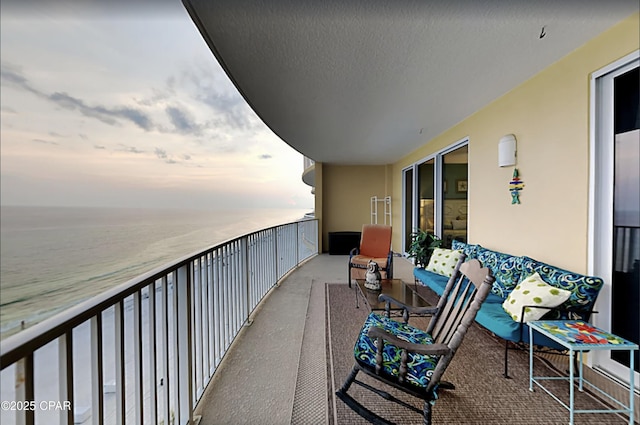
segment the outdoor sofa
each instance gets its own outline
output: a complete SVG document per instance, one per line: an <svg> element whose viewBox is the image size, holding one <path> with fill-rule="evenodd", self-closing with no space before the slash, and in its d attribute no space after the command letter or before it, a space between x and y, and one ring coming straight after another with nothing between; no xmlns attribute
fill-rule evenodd
<svg viewBox="0 0 640 425"><path fill-rule="evenodd" d="M601 278L583 275L558 268L526 256L515 256L488 249L484 247L453 240L451 250L436 248L426 268L416 267L414 271L415 282L428 286L440 297L449 278L447 274L451 262L455 262L461 253L465 254L468 260L477 258L483 266L489 268L495 278L491 292L476 316L475 321L505 341L504 375L508 378L508 350L529 344L529 329L525 321L543 319L568 319L589 321L597 296L604 283ZM556 350L565 350L562 346L539 333L535 333L533 345ZM534 281L533 290L543 289L556 295L549 295L548 299L526 295Z"/></svg>

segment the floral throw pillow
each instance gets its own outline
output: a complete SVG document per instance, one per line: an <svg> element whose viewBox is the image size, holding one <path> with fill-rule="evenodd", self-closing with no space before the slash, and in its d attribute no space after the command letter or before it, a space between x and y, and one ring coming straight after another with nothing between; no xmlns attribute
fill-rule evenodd
<svg viewBox="0 0 640 425"><path fill-rule="evenodd" d="M518 284L508 296L502 305L504 310L517 322L521 321L525 322L537 320L546 314L549 310L542 308L535 308L527 307L523 310L523 306L552 307L557 307L566 301L570 296L572 292L552 286L543 281L537 272L532 275L525 278Z"/></svg>

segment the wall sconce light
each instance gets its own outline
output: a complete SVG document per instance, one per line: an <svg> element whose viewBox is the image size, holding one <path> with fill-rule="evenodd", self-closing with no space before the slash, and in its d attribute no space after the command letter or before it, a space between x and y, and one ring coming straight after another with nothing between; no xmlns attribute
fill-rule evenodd
<svg viewBox="0 0 640 425"><path fill-rule="evenodd" d="M500 167L512 166L516 164L516 139L513 134L509 134L502 137L499 142L498 149L498 162Z"/></svg>

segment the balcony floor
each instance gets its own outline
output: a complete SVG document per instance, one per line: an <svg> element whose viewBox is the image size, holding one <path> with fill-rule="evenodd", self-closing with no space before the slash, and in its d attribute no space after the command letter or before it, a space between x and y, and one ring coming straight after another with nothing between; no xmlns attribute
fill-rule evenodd
<svg viewBox="0 0 640 425"><path fill-rule="evenodd" d="M243 328L207 388L195 411L201 418L200 424L315 424L334 423L333 415L328 406L325 324L325 283L346 283L348 256L323 254L313 258L291 273L266 298L253 315L253 323ZM576 423L629 423L618 415L590 415L576 415ZM413 264L397 256L394 260L394 277L413 282ZM542 412L559 406L550 396L537 397L537 411ZM569 414L565 411L556 421L526 419L526 423L567 423ZM528 368L516 372L526 378L527 383L517 383L528 389ZM481 423L494 423L487 418L475 418ZM511 411L516 419L518 411ZM597 422L593 422L592 416L597 416ZM499 404L499 400L493 400L492 404ZM500 345L496 343L496 350L500 350Z"/></svg>
<svg viewBox="0 0 640 425"><path fill-rule="evenodd" d="M274 288L253 315L254 322L242 330L218 369L196 409L196 414L202 416L200 425L219 424L250 424L327 423L327 392L326 388L324 286L326 282L347 283L347 256L320 255L311 259L289 274L278 287ZM401 260L407 267L398 267L401 276L412 280L411 264ZM302 374L298 387L298 396L304 398L305 402L294 405L299 368ZM314 324L305 333L305 322Z"/></svg>

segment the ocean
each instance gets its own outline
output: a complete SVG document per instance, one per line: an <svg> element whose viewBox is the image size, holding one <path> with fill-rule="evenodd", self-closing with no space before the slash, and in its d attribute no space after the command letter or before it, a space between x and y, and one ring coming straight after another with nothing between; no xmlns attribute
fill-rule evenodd
<svg viewBox="0 0 640 425"><path fill-rule="evenodd" d="M310 209L281 209L203 210L168 210L105 208L28 207L1 206L0 214L0 339L10 335L24 327L28 327L95 295L173 260L253 231L301 219Z"/></svg>

